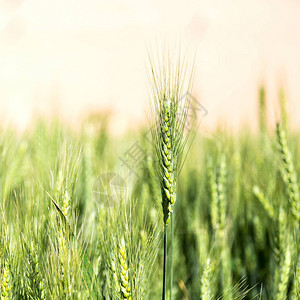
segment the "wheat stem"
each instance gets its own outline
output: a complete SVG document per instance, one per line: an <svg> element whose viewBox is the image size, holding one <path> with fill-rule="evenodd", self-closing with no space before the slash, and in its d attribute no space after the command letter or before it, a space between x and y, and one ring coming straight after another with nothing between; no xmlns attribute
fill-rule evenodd
<svg viewBox="0 0 300 300"><path fill-rule="evenodd" d="M176 199L176 186L178 173L182 166L183 151L190 135L184 137L184 133L189 107L190 109L190 96L193 73L186 87L185 85L184 78L186 71L185 61L181 61L180 50L174 61L169 52L163 54L163 59L160 61L157 69L150 59L152 83L153 87L153 114L156 126L152 131L153 138L158 161L157 170L159 175L161 190L164 227L164 263L163 286L163 299L165 299L166 293L166 271L167 249L167 226L170 221L173 209ZM173 272L172 254L173 236L171 233L171 273ZM172 284L173 278L172 274L170 276L170 298L172 298Z"/></svg>
<svg viewBox="0 0 300 300"><path fill-rule="evenodd" d="M165 224L164 229L164 250L163 267L163 287L162 300L165 300L166 298L166 292L167 270L166 272L167 268L167 227Z"/></svg>
<svg viewBox="0 0 300 300"><path fill-rule="evenodd" d="M174 237L174 212L171 212L171 242L170 259L170 300L172 300L173 280L173 253L174 247L173 243Z"/></svg>

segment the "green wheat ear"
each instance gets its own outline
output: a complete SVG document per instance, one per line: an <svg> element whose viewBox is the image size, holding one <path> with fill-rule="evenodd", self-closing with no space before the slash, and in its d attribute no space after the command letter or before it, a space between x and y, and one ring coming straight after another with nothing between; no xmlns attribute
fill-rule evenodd
<svg viewBox="0 0 300 300"><path fill-rule="evenodd" d="M155 126L151 128L154 145L158 163L157 166L157 171L159 175L162 197L162 203L164 218L164 224L167 225L170 220L170 214L176 201L176 186L178 174L183 164L183 152L186 144L191 136L189 131L185 137L184 133L188 112L190 106L189 97L191 90L194 67L192 68L191 75L188 81L185 81L186 67L185 59L181 59L180 54L175 58L167 52L162 59L158 58L158 62L154 63L150 55L150 68L151 72L150 77L152 93L152 116L155 122Z"/></svg>
<svg viewBox="0 0 300 300"><path fill-rule="evenodd" d="M11 299L11 277L9 265L8 261L6 259L5 263L2 277L1 286L1 300Z"/></svg>
<svg viewBox="0 0 300 300"><path fill-rule="evenodd" d="M266 107L266 93L265 88L262 84L259 90L259 122L260 132L262 133L266 133L267 126Z"/></svg>
<svg viewBox="0 0 300 300"><path fill-rule="evenodd" d="M120 286L121 291L122 299L127 300L132 300L130 284L129 283L129 271L128 267L127 258L126 247L124 238L122 238L119 245L119 256L120 266L120 270L121 288Z"/></svg>
<svg viewBox="0 0 300 300"><path fill-rule="evenodd" d="M162 122L160 130L161 138L161 144L159 148L161 161L162 177L161 185L162 193L162 202L164 217L164 223L168 224L170 219L169 216L172 210L172 206L176 200L176 182L175 173L177 162L174 149L174 137L175 130L174 123L174 115L170 113L175 111L173 107L172 107L170 99L164 98L163 103L161 114L161 118Z"/></svg>
<svg viewBox="0 0 300 300"><path fill-rule="evenodd" d="M28 246L25 242L25 248L27 252L27 270L26 274L28 281L29 296L34 299L34 298L39 299L45 299L46 297L46 292L44 284L44 280L41 277L37 250L34 243L32 241Z"/></svg>
<svg viewBox="0 0 300 300"><path fill-rule="evenodd" d="M277 138L283 164L283 169L282 176L283 174L283 179L287 188L288 195L292 213L296 221L299 222L300 218L300 202L299 189L297 179L297 175L295 171L292 159L292 156L288 148L286 133L281 124L277 123Z"/></svg>

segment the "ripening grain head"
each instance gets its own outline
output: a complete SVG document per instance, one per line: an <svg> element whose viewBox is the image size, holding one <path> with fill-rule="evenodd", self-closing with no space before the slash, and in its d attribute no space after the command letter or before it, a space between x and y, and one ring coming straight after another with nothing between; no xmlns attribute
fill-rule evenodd
<svg viewBox="0 0 300 300"><path fill-rule="evenodd" d="M168 225L170 218L170 213L176 200L176 186L177 178L183 162L183 151L190 135L185 135L185 128L190 102L189 102L192 84L193 74L194 69L191 70L191 75L187 77L187 66L186 59L181 56L180 50L174 54L170 51L164 50L162 56L157 55L157 61L150 54L150 75L152 106L152 117L154 121L154 127L152 127L152 132L158 163L157 170L159 175L162 195L162 202L164 218L164 223Z"/></svg>

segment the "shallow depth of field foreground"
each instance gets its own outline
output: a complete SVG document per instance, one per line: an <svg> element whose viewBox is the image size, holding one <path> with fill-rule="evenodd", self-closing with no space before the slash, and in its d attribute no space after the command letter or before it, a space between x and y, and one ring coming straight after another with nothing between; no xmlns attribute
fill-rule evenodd
<svg viewBox="0 0 300 300"><path fill-rule="evenodd" d="M1 131L0 148L0 285L1 299L162 299L163 289L167 299L300 299L300 264L299 233L300 209L299 190L300 152L299 133L291 130L284 97L281 102L281 114L277 124L269 124L266 118L265 92L262 87L256 99L259 108L257 116L258 131L254 132L245 127L233 135L221 126L207 134L201 134L201 126L190 135L188 155L181 158L182 169L177 170L176 186L173 186L173 173L176 169L166 161L177 151L171 152L173 146L167 137L172 127L172 104L166 100L162 104L161 124L165 133L160 136L160 127L150 130L150 126L118 138L109 136L108 128L109 118L91 116L76 133L56 119L50 122L38 120L30 131L21 134L8 129ZM171 206L174 214L173 240L169 220ZM162 157L158 158L156 149L162 147ZM182 128L183 139L189 133L187 128ZM161 164L161 173L157 169L157 157ZM164 228L168 238L164 246ZM164 275L164 257L166 261L166 270Z"/></svg>

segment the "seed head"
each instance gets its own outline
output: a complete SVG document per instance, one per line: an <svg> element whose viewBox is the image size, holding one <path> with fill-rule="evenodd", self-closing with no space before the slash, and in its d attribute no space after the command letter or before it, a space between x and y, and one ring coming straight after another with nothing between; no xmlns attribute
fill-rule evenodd
<svg viewBox="0 0 300 300"><path fill-rule="evenodd" d="M164 224L167 225L170 219L170 214L176 201L176 186L178 174L182 166L183 160L182 161L184 148L190 136L190 132L185 135L185 128L189 107L189 95L190 95L193 72L187 84L185 80L186 66L185 62L181 59L180 55L174 59L168 52L161 61L159 57L157 66L150 57L150 62L152 93L152 115L155 123L152 129L152 135L155 147L157 159L157 171L159 175L162 198L162 203L164 218Z"/></svg>

